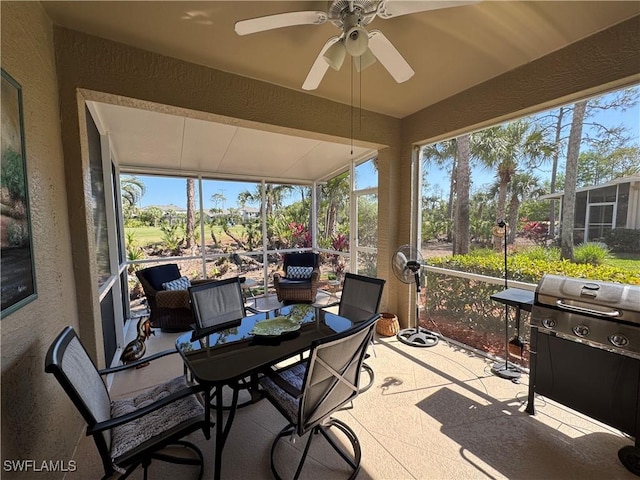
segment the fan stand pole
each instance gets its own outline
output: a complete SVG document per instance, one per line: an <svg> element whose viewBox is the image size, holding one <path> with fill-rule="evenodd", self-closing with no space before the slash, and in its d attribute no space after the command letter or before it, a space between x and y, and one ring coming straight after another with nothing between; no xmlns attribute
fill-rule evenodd
<svg viewBox="0 0 640 480"><path fill-rule="evenodd" d="M509 339L508 330L509 324L508 309L508 305L505 304L505 359L504 363L500 362L494 364L491 370L493 374L502 378L516 381L521 377L521 373L513 363L509 363ZM504 235L504 285L505 291L508 287L507 253L507 230L506 223L500 221L499 226L503 227Z"/></svg>
<svg viewBox="0 0 640 480"><path fill-rule="evenodd" d="M419 326L419 303L421 288L420 286L419 271L415 271L416 297L416 309L415 328L409 328L401 330L397 335L398 340L408 345L418 347L430 347L434 346L438 343L439 339L436 335Z"/></svg>

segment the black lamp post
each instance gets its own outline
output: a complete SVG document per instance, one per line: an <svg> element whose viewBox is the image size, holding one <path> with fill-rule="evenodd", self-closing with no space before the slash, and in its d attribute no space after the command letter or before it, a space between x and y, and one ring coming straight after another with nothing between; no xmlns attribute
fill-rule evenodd
<svg viewBox="0 0 640 480"><path fill-rule="evenodd" d="M509 338L509 324L508 305L505 303L505 361L494 364L491 369L492 373L499 377L512 380L520 379L521 373L513 363L509 363L509 347L510 343ZM508 274L507 251L507 226L504 220L500 220L497 224L498 229L494 227L494 235L498 236L502 236L504 240L504 285L505 291L508 287ZM519 324L517 337L513 341L517 341L521 343L519 335Z"/></svg>

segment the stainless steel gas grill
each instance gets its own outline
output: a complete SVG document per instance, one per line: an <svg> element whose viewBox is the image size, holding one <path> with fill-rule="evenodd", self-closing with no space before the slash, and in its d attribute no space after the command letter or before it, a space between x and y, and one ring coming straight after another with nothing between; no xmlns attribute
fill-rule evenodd
<svg viewBox="0 0 640 480"><path fill-rule="evenodd" d="M640 451L638 437L640 424L640 286L636 286L549 275L545 275L537 286L531 317L530 381L527 412L534 415L534 393L539 394L563 404L636 438L635 446L624 447L619 452L620 461L636 475L640 475Z"/></svg>

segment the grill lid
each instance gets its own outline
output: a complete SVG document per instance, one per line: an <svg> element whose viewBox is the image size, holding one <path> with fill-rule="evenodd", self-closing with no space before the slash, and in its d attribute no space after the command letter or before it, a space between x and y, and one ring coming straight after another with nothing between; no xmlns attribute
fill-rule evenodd
<svg viewBox="0 0 640 480"><path fill-rule="evenodd" d="M632 314L640 312L640 286L607 282L545 274L537 286L535 297L535 304L583 314L603 317L616 320L637 321L638 316Z"/></svg>

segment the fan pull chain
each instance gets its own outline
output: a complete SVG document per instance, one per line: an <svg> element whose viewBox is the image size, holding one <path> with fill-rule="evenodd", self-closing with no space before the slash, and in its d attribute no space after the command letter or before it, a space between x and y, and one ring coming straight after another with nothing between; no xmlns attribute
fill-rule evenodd
<svg viewBox="0 0 640 480"><path fill-rule="evenodd" d="M350 112L350 129L351 145L351 149L350 153L353 157L353 138L354 134L353 125L354 104L353 97L354 97L353 92L353 71L354 67L353 62L353 57L351 57L350 74L351 97L350 101L351 105Z"/></svg>
<svg viewBox="0 0 640 480"><path fill-rule="evenodd" d="M359 131L362 132L362 74L362 70L359 74Z"/></svg>

